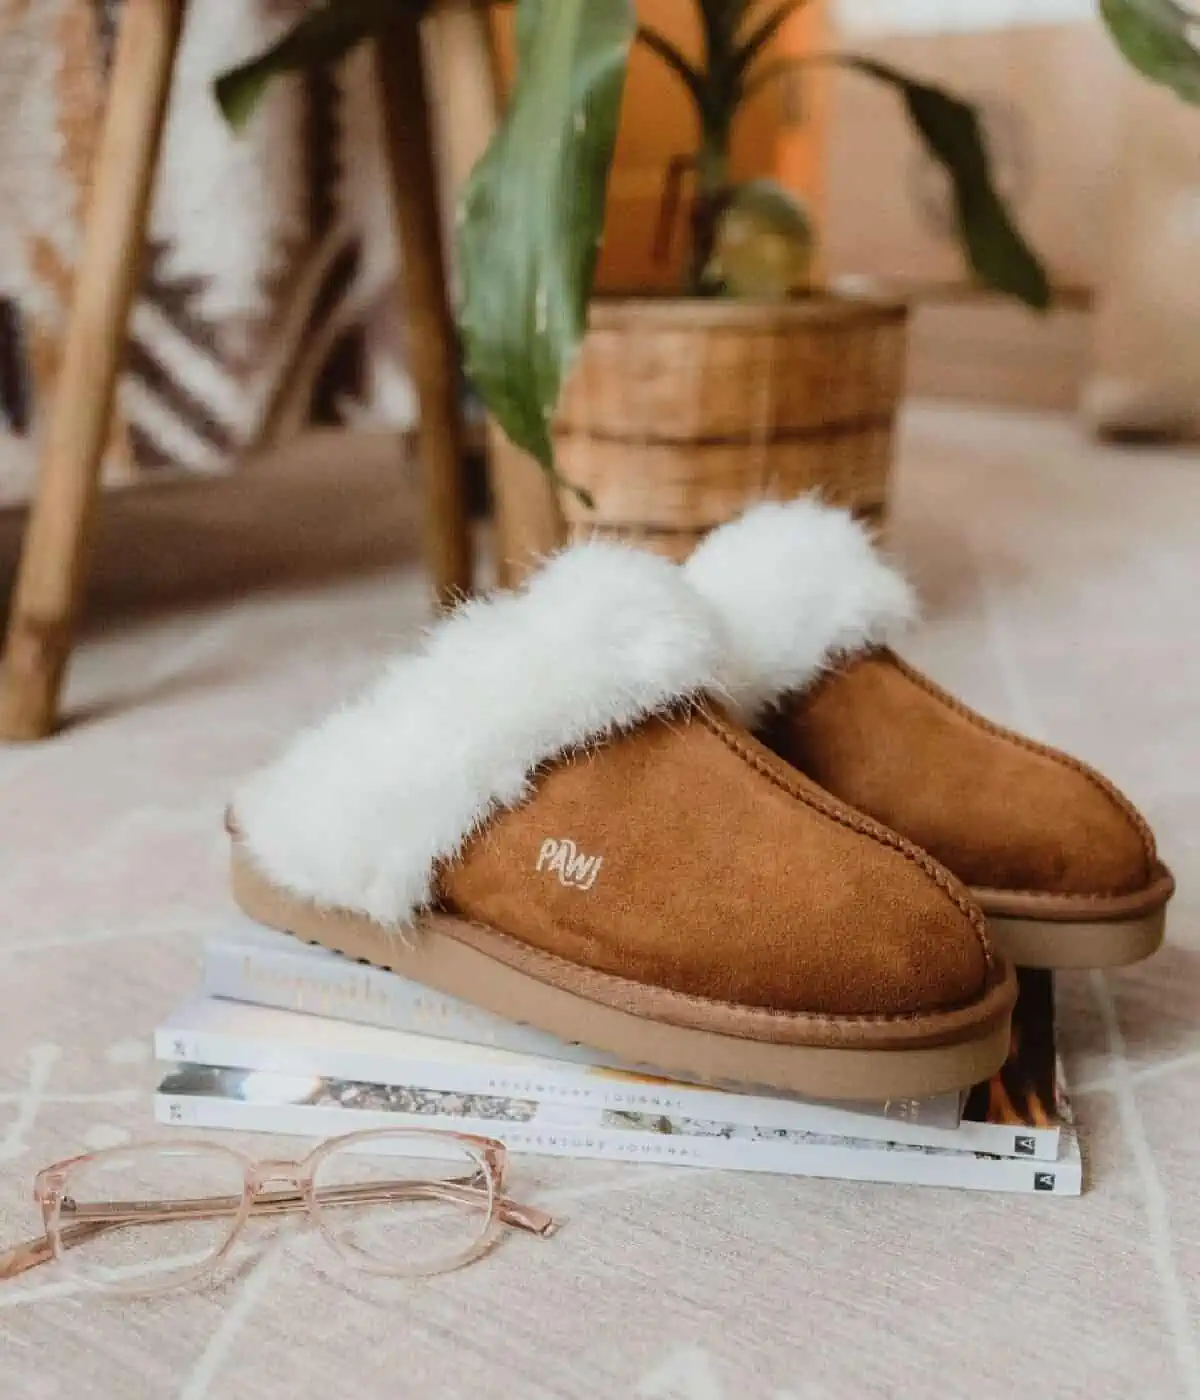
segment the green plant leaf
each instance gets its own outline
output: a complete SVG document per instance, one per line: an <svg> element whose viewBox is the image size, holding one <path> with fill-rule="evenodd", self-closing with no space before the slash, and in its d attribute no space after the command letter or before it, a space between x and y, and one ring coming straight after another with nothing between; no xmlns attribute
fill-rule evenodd
<svg viewBox="0 0 1200 1400"><path fill-rule="evenodd" d="M1189 103L1200 104L1200 15L1189 12L1174 0L1101 0L1101 13L1122 52L1132 65L1147 77L1170 88Z"/></svg>
<svg viewBox="0 0 1200 1400"><path fill-rule="evenodd" d="M732 49L734 39L750 7L754 0L697 0L704 32L710 55Z"/></svg>
<svg viewBox="0 0 1200 1400"><path fill-rule="evenodd" d="M641 25L637 31L637 39L665 63L684 83L703 112L706 99L703 75L687 58L678 47L652 25Z"/></svg>
<svg viewBox="0 0 1200 1400"><path fill-rule="evenodd" d="M518 77L504 121L467 184L461 207L458 234L461 292L460 323L467 371L488 407L512 441L553 473L554 461L551 420L566 373L584 335L605 211L607 182L615 145L629 51L637 27L633 0L520 0L518 15Z"/></svg>
<svg viewBox="0 0 1200 1400"><path fill-rule="evenodd" d="M215 99L232 129L241 130L249 120L274 77L338 60L363 40L379 32L400 16L424 13L432 0L327 0L295 23L280 39L252 59L221 75L214 84Z"/></svg>
<svg viewBox="0 0 1200 1400"><path fill-rule="evenodd" d="M971 106L939 88L913 80L897 70L875 60L854 56L838 56L834 61L886 83L901 93L911 118L930 155L945 168L951 180L957 225L971 267L983 284L1015 297L1034 309L1043 310L1050 306L1051 292L1045 268L1016 225L993 182L990 160L977 114Z"/></svg>
<svg viewBox="0 0 1200 1400"><path fill-rule="evenodd" d="M744 72L767 48L791 16L808 3L808 0L783 0L771 14L766 17L738 49L737 62L739 69Z"/></svg>

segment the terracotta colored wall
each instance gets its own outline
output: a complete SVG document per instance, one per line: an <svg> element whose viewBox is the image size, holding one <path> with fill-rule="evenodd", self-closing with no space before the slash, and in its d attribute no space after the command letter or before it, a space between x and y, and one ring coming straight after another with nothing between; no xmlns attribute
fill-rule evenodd
<svg viewBox="0 0 1200 1400"><path fill-rule="evenodd" d="M790 102L785 92L776 145L776 176L808 201L821 226L825 213L827 156L831 107L831 77L828 69L811 69L802 83L792 88ZM784 28L777 47L780 57L829 52L836 45L825 0L811 0Z"/></svg>
<svg viewBox="0 0 1200 1400"><path fill-rule="evenodd" d="M660 266L652 258L652 242L670 158L692 152L696 139L693 103L676 77L652 54L639 47L632 60L621 134L610 192L609 221L599 280L604 288L651 287L669 289L679 283L685 252L681 228L677 234L669 263ZM812 199L819 199L822 104L818 94L808 96L801 108L780 85L757 96L744 111L735 138L735 169L740 176L771 174L785 178ZM695 0L639 0L639 16L681 45L693 57L701 51ZM823 28L824 0L814 0L785 27L777 46L777 52L803 52L816 44ZM501 50L507 66L511 64L511 19L501 19ZM769 0L758 0L762 15L770 12Z"/></svg>

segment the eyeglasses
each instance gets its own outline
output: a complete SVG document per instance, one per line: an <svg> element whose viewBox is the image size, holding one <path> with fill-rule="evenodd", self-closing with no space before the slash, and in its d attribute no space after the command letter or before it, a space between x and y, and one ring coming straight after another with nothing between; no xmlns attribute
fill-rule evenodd
<svg viewBox="0 0 1200 1400"><path fill-rule="evenodd" d="M486 1253L506 1226L546 1238L558 1228L550 1215L505 1196L508 1150L496 1140L446 1132L397 1129L359 1132L327 1140L301 1160L256 1160L231 1148L206 1141L178 1140L107 1150L72 1158L44 1168L35 1178L34 1196L43 1216L44 1234L0 1254L0 1280L10 1279L54 1258L85 1282L114 1292L152 1293L196 1282L223 1263L250 1217L304 1213L345 1264L378 1276L420 1278L453 1271Z"/></svg>

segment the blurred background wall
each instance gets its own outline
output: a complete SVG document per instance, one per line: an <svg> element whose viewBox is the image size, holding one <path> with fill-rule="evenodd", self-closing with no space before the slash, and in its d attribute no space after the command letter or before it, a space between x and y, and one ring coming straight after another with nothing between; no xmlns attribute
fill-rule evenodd
<svg viewBox="0 0 1200 1400"><path fill-rule="evenodd" d="M807 78L763 93L741 124L737 152L739 174L775 174L808 200L822 228L823 272L908 292L918 303L911 344L910 387L919 394L1073 412L1083 405L1092 423L1108 433L1196 431L1200 416L1200 128L1200 116L1137 78L1120 62L1090 0L811 0L780 37L779 52L800 55L839 46L870 54L981 103L1001 186L1051 269L1059 300L1052 314L1039 318L968 288L950 231L945 183L922 153L892 94L854 74ZM652 237L669 161L690 149L693 128L688 99L652 55L635 57L612 191L612 211L601 272L602 286L670 288L679 282L679 239L665 263L652 258ZM640 0L641 15L696 52L699 43L694 0Z"/></svg>
<svg viewBox="0 0 1200 1400"><path fill-rule="evenodd" d="M849 74L837 78L828 151L827 247L832 272L880 278L913 291L920 302L911 344L910 385L915 392L1039 408L1074 410L1089 372L1094 299L1103 279L1113 190L1113 152L1120 139L1125 72L1090 0L839 0L838 21L843 43L958 91L981 106L1000 185L1050 269L1059 297L1059 307L1044 319L962 288L962 266L951 238L945 181L923 156L907 124L896 119L895 99L877 86Z"/></svg>
<svg viewBox="0 0 1200 1400"><path fill-rule="evenodd" d="M1002 185L1050 264L1061 297L1056 311L1038 319L967 288L948 229L945 190L888 93L855 75L826 75L767 88L744 115L737 137L737 173L776 175L809 201L822 231L823 271L903 290L917 298L909 381L917 393L1073 411L1082 404L1094 426L1109 434L1200 432L1200 116L1127 73L1097 21L1094 0L812 0L781 33L777 54L803 55L842 45L894 62L982 102ZM148 261L108 456L107 480L125 481L179 469L210 473L256 442L281 439L312 421L408 426L414 410L404 367L404 327L391 290L397 259L378 173L379 127L366 52L336 72L316 73L275 90L244 141L231 138L215 112L208 87L215 72L268 39L305 0L193 0L173 99ZM117 0L0 0L0 350L0 502L22 500L33 478L37 426L52 380L80 235L91 151L104 94ZM683 242L679 227L665 257L655 257L654 233L672 159L688 155L695 136L689 97L653 54L635 54L615 172L600 286L669 289L678 284ZM641 17L698 52L695 0L638 0ZM502 56L511 70L511 14L496 18Z"/></svg>

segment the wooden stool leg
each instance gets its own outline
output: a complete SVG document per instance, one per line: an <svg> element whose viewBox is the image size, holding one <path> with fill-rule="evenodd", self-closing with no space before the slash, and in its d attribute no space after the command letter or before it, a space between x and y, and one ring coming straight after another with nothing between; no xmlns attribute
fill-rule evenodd
<svg viewBox="0 0 1200 1400"><path fill-rule="evenodd" d="M447 604L471 589L472 556L463 467L465 436L463 430L457 344L448 296L439 192L420 29L417 20L402 20L394 25L379 43L379 65L390 171L394 194L413 377L420 411L419 438L424 484L426 553L438 601Z"/></svg>
<svg viewBox="0 0 1200 1400"><path fill-rule="evenodd" d="M433 43L435 102L439 147L455 190L460 190L498 128L500 113L500 83L488 11L479 0L441 0L429 18ZM509 443L494 420L488 419L489 473L495 524L496 581L503 586L515 586L548 554L565 542L566 529L555 490L538 464Z"/></svg>
<svg viewBox="0 0 1200 1400"><path fill-rule="evenodd" d="M37 481L12 603L0 690L0 739L44 738L56 725L59 694L70 654L73 628L84 585L87 546L130 306L136 288L150 196L185 0L125 0L94 172L84 239L52 408L46 423Z"/></svg>

